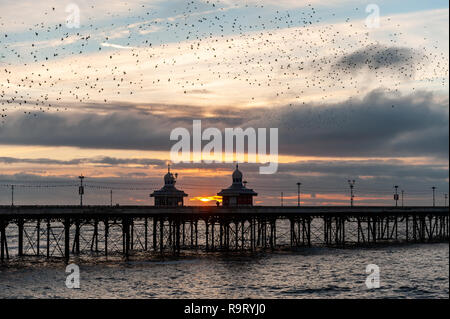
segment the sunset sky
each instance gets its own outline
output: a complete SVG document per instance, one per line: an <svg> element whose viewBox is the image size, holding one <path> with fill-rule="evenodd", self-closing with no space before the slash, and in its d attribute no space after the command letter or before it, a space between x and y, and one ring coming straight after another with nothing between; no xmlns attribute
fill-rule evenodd
<svg viewBox="0 0 450 319"><path fill-rule="evenodd" d="M149 194L162 186L173 141L169 139L171 130L180 126L192 130L192 120L202 120L202 128L279 128L279 163L277 174L260 176L257 164L242 163L240 167L249 186L257 192L256 205L279 205L282 191L285 205L297 205L297 182L302 182L302 204L307 205L349 205L348 179L356 179L356 205L393 205L394 184L405 192L405 205L431 205L431 186L437 186L436 197L438 205L444 205L444 194L448 193L449 143L449 14L448 1L277 0L255 1L222 0L127 1L71 0L1 0L0 9L0 205L10 204L10 185L15 184L15 204L78 204L77 185L80 173L86 176L86 204L109 204L111 188L115 204L153 205ZM179 175L177 186L189 194L186 205L214 205L215 201L202 201L230 185L234 165L229 163L201 164L184 163L171 166ZM367 4L377 4L380 14L379 27L367 25ZM74 7L79 8L80 28L69 28L66 22Z"/></svg>

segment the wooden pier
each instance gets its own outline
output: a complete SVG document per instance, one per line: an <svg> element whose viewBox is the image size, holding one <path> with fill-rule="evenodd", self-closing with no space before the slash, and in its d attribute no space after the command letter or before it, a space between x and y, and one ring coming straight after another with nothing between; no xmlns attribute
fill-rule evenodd
<svg viewBox="0 0 450 319"><path fill-rule="evenodd" d="M318 246L346 247L350 245L372 245L378 243L419 242L447 242L449 238L449 210L445 207L304 207L277 207L261 206L233 208L192 206L173 208L143 206L0 206L0 256L2 264L12 257L35 256L43 258L60 258L68 262L72 256L105 256L118 255L127 259L137 254L179 254L183 251L200 250L207 252L212 251L250 251Z"/></svg>

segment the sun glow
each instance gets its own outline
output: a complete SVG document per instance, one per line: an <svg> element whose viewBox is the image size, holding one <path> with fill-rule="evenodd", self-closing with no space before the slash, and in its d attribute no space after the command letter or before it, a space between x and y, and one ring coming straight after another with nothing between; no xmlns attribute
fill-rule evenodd
<svg viewBox="0 0 450 319"><path fill-rule="evenodd" d="M196 196L198 197L191 198L190 201L200 201L204 203L212 202L213 201L218 202L222 202L222 197L220 196Z"/></svg>

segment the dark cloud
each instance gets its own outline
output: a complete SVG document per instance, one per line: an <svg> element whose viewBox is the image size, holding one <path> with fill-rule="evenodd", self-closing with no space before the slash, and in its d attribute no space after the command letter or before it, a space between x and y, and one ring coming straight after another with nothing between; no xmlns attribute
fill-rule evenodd
<svg viewBox="0 0 450 319"><path fill-rule="evenodd" d="M174 142L169 140L171 130L177 127L184 127L191 131L193 119L202 119L202 128L216 127L222 130L226 127L279 128L280 154L309 156L366 157L428 156L448 159L448 100L440 101L430 93L420 92L407 96L395 95L387 95L379 91L374 91L361 100L351 99L341 103L313 105L296 105L267 109L259 108L240 110L231 108L211 109L198 107L194 117L182 114L183 106L166 107L166 114L161 114L162 105L153 112L147 110L143 115L137 106L104 114L97 114L73 112L60 114L41 114L37 119L17 112L7 123L0 127L0 144L67 146L90 148L106 148L169 151ZM216 117L202 117L207 112L212 112Z"/></svg>
<svg viewBox="0 0 450 319"><path fill-rule="evenodd" d="M374 70L387 69L391 72L402 73L406 77L411 76L417 68L418 64L424 61L426 56L420 52L411 48L403 47L397 47L393 46L389 47L377 44L365 47L351 53L343 56L333 65L332 69L346 73L351 73L364 69L373 71Z"/></svg>
<svg viewBox="0 0 450 319"><path fill-rule="evenodd" d="M0 163L11 164L17 163L21 163L49 165L69 165L92 164L101 164L114 166L118 165L129 164L135 164L147 166L161 166L161 167L166 165L166 161L154 159L128 159L124 158L104 157L84 158L80 159L64 160L57 160L46 158L40 158L34 159L24 158L4 157L0 157Z"/></svg>
<svg viewBox="0 0 450 319"><path fill-rule="evenodd" d="M448 100L441 102L436 101L431 94L419 93L407 96L387 96L380 92L376 91L368 95L364 99L349 101L332 105L318 106L294 109L284 108L279 119L281 152L287 154L329 156L378 156L383 157L406 156L434 156L448 159L448 134L449 130L448 109Z"/></svg>
<svg viewBox="0 0 450 319"><path fill-rule="evenodd" d="M13 116L0 130L0 141L4 144L66 146L74 146L92 148L146 149L166 149L168 139L167 130L160 129L170 125L169 119L158 116L149 115L144 117L138 114L126 111L124 112L114 112L107 115L103 115L84 113L48 114L41 114L38 119L25 116Z"/></svg>

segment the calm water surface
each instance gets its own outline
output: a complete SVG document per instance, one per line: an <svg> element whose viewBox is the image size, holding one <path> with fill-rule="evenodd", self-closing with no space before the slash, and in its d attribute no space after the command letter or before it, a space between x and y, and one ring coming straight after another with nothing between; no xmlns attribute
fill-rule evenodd
<svg viewBox="0 0 450 319"><path fill-rule="evenodd" d="M291 252L268 253L255 256L239 256L203 255L163 261L136 261L132 262L112 261L97 263L86 260L80 263L81 281L81 289L68 289L65 285L65 266L60 263L37 263L29 262L24 266L11 265L0 269L0 298L7 298L449 298L449 244L421 244L370 248L344 249L312 248ZM370 290L365 285L366 275L365 270L368 263L380 266L381 288Z"/></svg>

